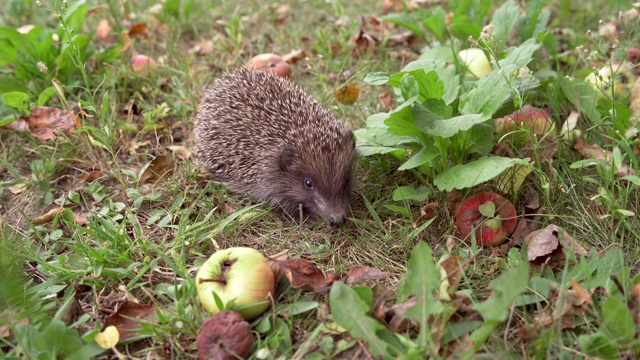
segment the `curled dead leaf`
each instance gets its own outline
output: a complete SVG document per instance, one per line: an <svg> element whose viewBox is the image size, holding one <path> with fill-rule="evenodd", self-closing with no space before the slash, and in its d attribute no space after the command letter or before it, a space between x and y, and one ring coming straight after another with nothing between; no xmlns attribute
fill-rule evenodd
<svg viewBox="0 0 640 360"><path fill-rule="evenodd" d="M92 171L90 172L82 175L76 178L78 182L82 182L89 183L94 181L101 177L102 177L103 173L100 171Z"/></svg>
<svg viewBox="0 0 640 360"><path fill-rule="evenodd" d="M158 180L166 174L172 174L174 167L173 161L168 157L164 155L159 155L152 160L146 168L141 175L139 180L138 185L143 185L149 182L154 182Z"/></svg>
<svg viewBox="0 0 640 360"><path fill-rule="evenodd" d="M380 280L388 278L389 274L381 271L375 268L364 266L353 266L349 271L347 275L343 280L346 284L351 285L358 285L370 280Z"/></svg>
<svg viewBox="0 0 640 360"><path fill-rule="evenodd" d="M63 207L59 207L50 210L45 214L32 219L31 222L36 225L41 224L48 223L52 221L57 215L62 213L65 209Z"/></svg>
<svg viewBox="0 0 640 360"><path fill-rule="evenodd" d="M42 142L53 139L60 133L70 134L73 130L77 129L77 120L75 114L70 111L56 108L41 106L36 106L31 111L30 116L21 116L18 120L11 123L3 128L19 132L28 132L36 139Z"/></svg>
<svg viewBox="0 0 640 360"><path fill-rule="evenodd" d="M156 315L156 308L152 305L142 305L128 300L123 302L115 312L106 318L103 327L103 332L108 326L113 326L119 331L119 340L122 341L129 339L137 335L137 332L140 328L140 321L149 321L152 317Z"/></svg>
<svg viewBox="0 0 640 360"><path fill-rule="evenodd" d="M575 254L582 255L587 255L587 251L577 242L571 236L567 231L555 225L549 225L549 226L531 233L524 238L527 245L527 260L537 265L543 264L548 256L553 260L558 260L564 258L564 254L562 249L568 249Z"/></svg>
<svg viewBox="0 0 640 360"><path fill-rule="evenodd" d="M335 94L337 101L343 104L347 105L351 105L355 103L358 99L360 95L360 89L353 83L349 83L349 84L341 87L337 89Z"/></svg>

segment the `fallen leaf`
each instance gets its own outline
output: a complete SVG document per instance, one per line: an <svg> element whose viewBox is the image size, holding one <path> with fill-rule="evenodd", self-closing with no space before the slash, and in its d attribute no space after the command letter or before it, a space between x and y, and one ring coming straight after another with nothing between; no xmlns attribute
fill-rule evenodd
<svg viewBox="0 0 640 360"><path fill-rule="evenodd" d="M18 183L13 185L12 185L7 188L12 194L16 195L20 194L26 190L26 184L22 183Z"/></svg>
<svg viewBox="0 0 640 360"><path fill-rule="evenodd" d="M73 213L74 217L74 223L77 225L82 226L86 224L87 224L88 221L86 217L82 214L80 214L75 212Z"/></svg>
<svg viewBox="0 0 640 360"><path fill-rule="evenodd" d="M414 319L408 318L404 316L407 311L412 308L418 303L416 297L411 297L406 301L402 303L393 305L385 311L385 318L387 321L389 330L398 333L403 332L412 327L417 327L417 323Z"/></svg>
<svg viewBox="0 0 640 360"><path fill-rule="evenodd" d="M524 207L524 212L516 227L511 237L514 245L520 245L524 243L527 236L534 231L538 229L542 221L542 217L541 215L545 208L539 204L539 196L536 190L529 187L529 191L527 203Z"/></svg>
<svg viewBox="0 0 640 360"><path fill-rule="evenodd" d="M336 90L336 97L337 101L343 104L347 105L351 105L356 102L360 95L360 89L353 83L349 83L349 84L341 87Z"/></svg>
<svg viewBox="0 0 640 360"><path fill-rule="evenodd" d="M571 250L574 254L587 255L587 251L569 235L569 233L556 225L549 225L549 226L531 233L524 238L527 245L527 260L537 265L541 265L549 257L553 260L558 260L564 258L563 248ZM550 264L551 268L554 265Z"/></svg>
<svg viewBox="0 0 640 360"><path fill-rule="evenodd" d="M591 145L587 144L585 145L583 141L578 141L574 147L584 158L589 159L594 159L602 161L606 163L610 163L613 158L613 152L609 150L602 149L599 145ZM620 167L616 172L616 176L620 176L635 175L636 173L635 169L630 168L628 164L622 163Z"/></svg>
<svg viewBox="0 0 640 360"><path fill-rule="evenodd" d="M290 52L282 56L282 60L288 63L293 64L297 63L297 62L305 57L305 54L303 50L293 50Z"/></svg>
<svg viewBox="0 0 640 360"><path fill-rule="evenodd" d="M332 283L342 278L336 274L325 276L321 269L315 264L303 259L290 259L288 260L278 261L283 273L288 279L292 287L296 289L300 288L307 290L311 290L319 294L323 294L328 292Z"/></svg>
<svg viewBox="0 0 640 360"><path fill-rule="evenodd" d="M284 24L290 9L290 6L286 4L281 4L280 6L279 4L275 10L276 17L275 22L275 24L280 25Z"/></svg>
<svg viewBox="0 0 640 360"><path fill-rule="evenodd" d="M118 53L123 54L125 54L129 49L132 43L131 38L128 33L129 32L123 31L121 34L122 40L122 44L123 44L122 48L118 49Z"/></svg>
<svg viewBox="0 0 640 360"><path fill-rule="evenodd" d="M512 195L517 193L521 187L525 180L532 170L532 166L521 164L517 164L510 168L502 175L494 179L494 185L498 191L507 194Z"/></svg>
<svg viewBox="0 0 640 360"><path fill-rule="evenodd" d="M57 108L41 106L36 106L31 110L31 114L28 117L22 116L17 120L2 128L20 132L28 132L36 139L42 142L55 138L59 132L68 134L77 129L77 119L73 112Z"/></svg>
<svg viewBox="0 0 640 360"><path fill-rule="evenodd" d="M441 280L439 292L440 299L443 300L449 301L456 291L459 284L463 277L462 258L457 255L453 255L440 263Z"/></svg>
<svg viewBox="0 0 640 360"><path fill-rule="evenodd" d="M187 147L183 146L168 146L167 148L171 151L178 157L184 160L189 160L187 159L191 158L192 152Z"/></svg>
<svg viewBox="0 0 640 360"><path fill-rule="evenodd" d="M361 19L362 26L357 30L356 30L349 40L349 44L353 46L355 54L366 52L372 52L375 47L379 46L381 42L379 38L372 34L367 30L366 21L363 15Z"/></svg>
<svg viewBox="0 0 640 360"><path fill-rule="evenodd" d="M388 278L389 274L381 271L375 268L364 266L353 266L348 272L347 276L343 280L346 284L351 285L356 285L361 284L369 280L380 280Z"/></svg>
<svg viewBox="0 0 640 360"><path fill-rule="evenodd" d="M550 290L549 305L541 311L540 315L535 317L534 322L535 326L540 327L548 328L555 324L560 319L562 329L573 329L576 325L576 315L586 313L588 303L583 295L574 290L564 290L561 295L559 290L552 287Z"/></svg>
<svg viewBox="0 0 640 360"><path fill-rule="evenodd" d="M149 182L154 182L158 180L166 174L171 174L174 168L174 164L170 158L164 155L159 155L152 160L146 168L141 175L139 180L138 185L143 185Z"/></svg>
<svg viewBox="0 0 640 360"><path fill-rule="evenodd" d="M140 327L139 321L149 321L151 317L157 315L154 305L143 305L127 300L120 305L116 312L106 318L103 327L103 331L110 326L114 326L118 331L120 341L124 341L135 336Z"/></svg>
<svg viewBox="0 0 640 360"><path fill-rule="evenodd" d="M24 324L29 324L29 317L24 317L20 319L14 323L13 321L14 317L14 313L4 310L1 315L2 319L2 325L0 325L0 338L8 338L11 334L11 330L14 329L17 325Z"/></svg>
<svg viewBox="0 0 640 360"><path fill-rule="evenodd" d="M388 112L389 111L394 108L394 103L393 96L391 91L386 91L379 95L380 102L383 109Z"/></svg>
<svg viewBox="0 0 640 360"><path fill-rule="evenodd" d="M118 343L120 339L120 335L118 329L114 326L108 326L101 332L97 334L94 339L98 345L104 349L109 349L113 347Z"/></svg>
<svg viewBox="0 0 640 360"><path fill-rule="evenodd" d="M92 182L101 177L102 177L103 173L100 171L92 171L90 172L82 175L76 178L78 182L83 182L88 183Z"/></svg>
<svg viewBox="0 0 640 360"><path fill-rule="evenodd" d="M65 209L63 207L59 207L50 210L45 214L32 219L31 222L36 225L41 224L48 223L52 221L58 214L62 213Z"/></svg>
<svg viewBox="0 0 640 360"><path fill-rule="evenodd" d="M145 23L137 23L133 25L132 25L130 29L129 30L129 35L133 37L138 37L147 38L150 36L148 28L148 25Z"/></svg>

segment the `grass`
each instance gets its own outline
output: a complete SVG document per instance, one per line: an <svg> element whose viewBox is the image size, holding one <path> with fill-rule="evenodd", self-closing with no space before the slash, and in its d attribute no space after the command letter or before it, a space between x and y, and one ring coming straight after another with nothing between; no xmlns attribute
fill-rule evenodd
<svg viewBox="0 0 640 360"><path fill-rule="evenodd" d="M82 121L96 129L42 143L25 134L0 130L0 277L0 306L8 309L9 299L19 299L6 319L11 330L19 327L13 319L28 318L32 333L0 337L3 354L26 358L51 350L37 342L38 337L55 344L60 340L46 331L46 326L59 319L68 331L59 337L73 343L86 335L89 340L123 300L131 298L160 307L164 320L143 327L144 339L117 348L132 358L195 358L195 339L207 314L198 302L193 278L197 269L215 250L235 246L252 247L270 256L288 249L290 257L300 257L317 264L326 273L346 274L351 267L362 264L390 273L389 279L380 282L373 293L396 288L416 243L428 242L437 258L448 252L470 256L471 247L458 238L442 192L433 196L438 218L423 231L412 237L420 206L392 201L392 192L399 186L419 184L410 172L395 172L398 163L385 156L360 157L357 162L355 189L347 225L334 229L321 222L312 227L300 227L280 212L259 206L250 210L252 216L235 218L233 214L254 205L215 182L198 176L197 160L169 150L170 146L193 148L192 128L198 101L204 89L225 70L242 65L253 55L268 52L283 54L302 49L307 56L293 65L293 80L304 87L325 106L356 129L365 126L366 116L384 111L378 97L388 88L369 86L362 81L370 71L398 72L406 62L396 55L403 50L418 56L420 47L395 47L385 42L366 52L354 54L350 38L371 15L382 14L381 2L359 1L193 1L193 12L186 15L184 0L174 13L166 7L155 18L151 12L157 1L120 2L111 0L88 16L80 32L93 34L100 19L107 18L114 29L109 40L91 39L93 53L114 55L105 65L87 62L88 80L78 76L64 87L67 101L80 102L88 115ZM560 147L553 164L538 164L526 186L536 191L544 208L540 222L555 223L596 253L617 242L622 246L629 279L638 274L640 232L638 187L603 170L569 167L580 158L572 149ZM315 333L329 310L329 298L279 285L273 315L252 323L260 336L255 349L270 348L269 358L303 356L305 342L328 359L341 340L350 341L348 334L330 336L323 332ZM583 315L581 331L562 331L556 326L543 329L529 341L517 342L520 324L533 322L537 314L533 308L517 308L510 327L503 324L480 350L486 356L573 358L586 354L577 345L579 335L602 325L602 314L593 309ZM549 3L552 13L551 26L571 28L575 35L566 42L598 49L584 34L587 29L597 29L597 19L610 19L630 5L626 2L592 2L590 12L566 0ZM495 248L473 258L458 288L470 289L475 302L490 296L489 283L503 273L509 260L504 248ZM0 26L14 28L29 23L56 30L56 13L39 8L29 1L13 0L0 13ZM131 47L120 57L110 48L121 42L126 22L148 24L148 38L133 37ZM160 155L168 156L170 170L156 182L138 183L150 161ZM363 90L356 105L346 106L335 100L335 89L353 80ZM147 54L161 64L147 77L132 72L130 57L135 53ZM290 317L288 305L315 300L323 305L317 310ZM550 90L544 94L546 105L560 115L566 110L559 95ZM554 65L573 73L586 68L570 55ZM362 342L339 355L345 358L364 358L368 351ZM32 220L59 206L68 210L39 225ZM384 207L389 204L410 207L411 218ZM559 267L554 276L565 281L571 269ZM85 183L80 177L99 170L101 177ZM580 124L593 139L601 135L597 129ZM88 223L80 225L74 215L86 215ZM64 107L55 96L48 106ZM637 344L623 350L638 355ZM618 210L633 211L637 216L623 216ZM453 250L445 248L449 238L454 237ZM518 210L525 202L516 197ZM13 71L7 64L1 70Z"/></svg>

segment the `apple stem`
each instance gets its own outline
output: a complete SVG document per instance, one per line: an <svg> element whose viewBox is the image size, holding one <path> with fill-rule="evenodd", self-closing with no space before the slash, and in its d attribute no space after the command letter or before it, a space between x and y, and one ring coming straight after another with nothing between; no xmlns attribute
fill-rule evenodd
<svg viewBox="0 0 640 360"><path fill-rule="evenodd" d="M224 279L213 278L209 279L201 279L203 278L199 279L199 283L211 282L215 282L227 285L227 281Z"/></svg>

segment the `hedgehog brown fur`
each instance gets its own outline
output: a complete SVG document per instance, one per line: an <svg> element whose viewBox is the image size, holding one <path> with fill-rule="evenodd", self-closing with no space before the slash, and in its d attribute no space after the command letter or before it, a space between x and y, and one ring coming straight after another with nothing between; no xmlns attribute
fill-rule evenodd
<svg viewBox="0 0 640 360"><path fill-rule="evenodd" d="M345 216L351 191L353 169L356 156L355 143L352 130L346 125L340 122L314 99L292 82L268 71L240 68L217 79L214 86L206 90L199 104L194 131L197 151L202 167L224 183L231 190L254 198L275 207L281 207L295 219L299 219L299 208L302 203L304 216L321 215L332 223L341 222Z"/></svg>

